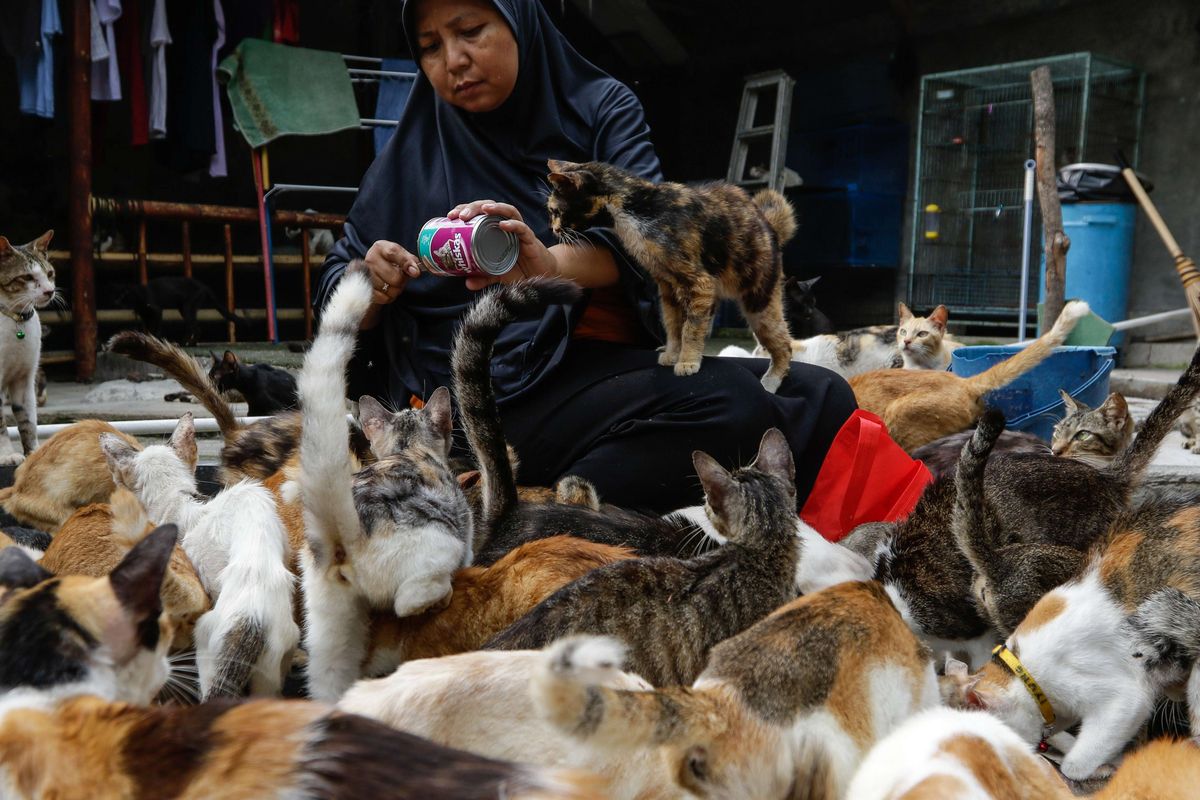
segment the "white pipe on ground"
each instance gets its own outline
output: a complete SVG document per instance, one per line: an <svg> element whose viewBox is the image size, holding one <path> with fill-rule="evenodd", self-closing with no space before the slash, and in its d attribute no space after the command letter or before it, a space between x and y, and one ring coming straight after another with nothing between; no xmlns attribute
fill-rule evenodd
<svg viewBox="0 0 1200 800"><path fill-rule="evenodd" d="M178 423L178 419L144 419L136 420L108 421L119 431L135 436L170 435ZM194 421L196 433L219 433L219 428L214 418L198 418ZM39 425L37 431L39 439L47 438L68 427L71 423ZM244 425L268 418L269 417L238 417L238 422ZM8 437L15 440L19 438L18 428L13 426L7 428Z"/></svg>

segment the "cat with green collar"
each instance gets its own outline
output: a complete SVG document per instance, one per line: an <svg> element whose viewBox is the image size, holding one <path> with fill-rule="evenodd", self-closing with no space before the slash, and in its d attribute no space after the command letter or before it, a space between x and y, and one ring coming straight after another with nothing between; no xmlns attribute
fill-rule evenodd
<svg viewBox="0 0 1200 800"><path fill-rule="evenodd" d="M7 435L0 436L0 465L17 465L37 446L37 395L36 376L41 348L41 325L36 311L50 303L55 297L55 271L48 257L48 247L53 234L52 229L25 245L12 245L7 238L0 236L0 391L1 399L11 405L21 441L22 452L16 452Z"/></svg>

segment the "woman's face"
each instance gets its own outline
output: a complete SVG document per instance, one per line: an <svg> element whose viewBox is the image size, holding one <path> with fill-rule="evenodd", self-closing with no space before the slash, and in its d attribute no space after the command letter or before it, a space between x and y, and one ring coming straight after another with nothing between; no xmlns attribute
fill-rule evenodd
<svg viewBox="0 0 1200 800"><path fill-rule="evenodd" d="M419 64L438 95L450 104L471 112L488 112L500 106L514 90L518 71L518 50L516 40L504 19L488 0L421 0L415 12Z"/></svg>

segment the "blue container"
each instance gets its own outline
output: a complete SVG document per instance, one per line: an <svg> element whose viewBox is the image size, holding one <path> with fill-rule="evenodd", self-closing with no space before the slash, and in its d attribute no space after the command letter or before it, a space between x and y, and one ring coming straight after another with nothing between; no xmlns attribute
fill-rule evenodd
<svg viewBox="0 0 1200 800"><path fill-rule="evenodd" d="M1077 400L1091 407L1099 406L1109 394L1109 378L1115 363L1115 347L1058 347L1050 357L1012 383L985 395L985 405L997 408L1005 414L1008 428L1034 434L1048 441L1052 438L1054 425L1065 416L1065 405L1058 393L1060 387ZM1019 351L1017 346L966 346L953 351L950 371L957 375L967 377L981 373Z"/></svg>
<svg viewBox="0 0 1200 800"><path fill-rule="evenodd" d="M1065 297L1086 300L1095 314L1112 323L1127 318L1130 277L1137 206L1130 203L1079 202L1062 204L1064 230L1070 239L1066 268ZM1045 266L1043 249L1039 301L1044 302L1045 286Z"/></svg>

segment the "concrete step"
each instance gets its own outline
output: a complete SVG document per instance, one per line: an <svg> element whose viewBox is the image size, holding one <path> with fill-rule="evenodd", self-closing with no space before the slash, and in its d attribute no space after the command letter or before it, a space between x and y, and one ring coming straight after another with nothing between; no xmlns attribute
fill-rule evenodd
<svg viewBox="0 0 1200 800"><path fill-rule="evenodd" d="M1126 369L1142 368L1172 368L1177 367L1181 370L1190 362L1196 348L1195 341L1160 342L1133 342L1122 348L1120 364Z"/></svg>
<svg viewBox="0 0 1200 800"><path fill-rule="evenodd" d="M1110 381L1110 389L1123 395L1127 398L1142 398L1158 400L1164 397L1169 389L1176 383L1182 373L1182 369L1158 368L1123 368L1112 370Z"/></svg>

